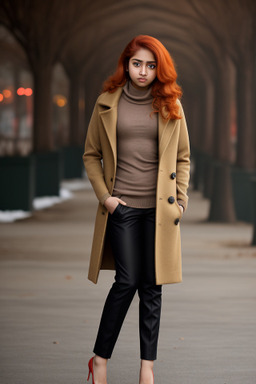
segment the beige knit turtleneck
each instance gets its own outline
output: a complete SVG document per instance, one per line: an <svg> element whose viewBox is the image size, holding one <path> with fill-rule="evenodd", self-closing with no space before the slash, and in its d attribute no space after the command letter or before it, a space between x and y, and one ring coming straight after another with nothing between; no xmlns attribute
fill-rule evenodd
<svg viewBox="0 0 256 384"><path fill-rule="evenodd" d="M117 135L117 167L115 184L112 196L116 196L122 198L127 204L127 206L138 208L148 208L155 207L157 175L158 165L158 134L157 113L152 113L152 102L151 89L143 90L139 90L132 86L131 82L127 82L124 87L118 106Z"/></svg>

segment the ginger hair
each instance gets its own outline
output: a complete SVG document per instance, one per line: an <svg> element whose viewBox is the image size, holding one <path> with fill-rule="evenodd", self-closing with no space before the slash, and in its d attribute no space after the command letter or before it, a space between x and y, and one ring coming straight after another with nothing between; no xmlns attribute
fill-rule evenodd
<svg viewBox="0 0 256 384"><path fill-rule="evenodd" d="M153 103L152 101L153 112L157 113L159 112L165 120L181 119L179 112L179 106L176 100L181 98L182 94L181 87L176 83L177 75L173 60L167 50L160 41L153 37L146 35L139 35L130 41L119 58L117 68L114 74L107 79L103 85L103 92L114 93L118 87L123 87L130 78L127 69L130 58L133 57L140 48L144 48L150 50L153 54L156 60L157 65L156 70L157 75L152 84L152 89Z"/></svg>

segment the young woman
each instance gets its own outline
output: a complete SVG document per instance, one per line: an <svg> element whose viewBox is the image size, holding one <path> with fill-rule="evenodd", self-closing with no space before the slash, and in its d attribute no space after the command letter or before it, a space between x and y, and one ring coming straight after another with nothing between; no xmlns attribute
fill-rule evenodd
<svg viewBox="0 0 256 384"><path fill-rule="evenodd" d="M130 304L137 290L140 298L139 312L140 348L141 366L139 384L150 384L154 382L153 363L157 356L157 346L161 307L161 289L163 284L181 282L180 219L187 206L187 190L189 178L190 159L189 142L185 118L179 99L182 93L176 82L177 75L170 55L161 42L150 36L141 35L134 38L126 47L120 57L116 72L105 82L103 90L96 103L89 126L83 158L87 174L99 201L94 234L88 278L96 284L100 269L115 269L115 280L106 300L94 348L95 355L89 362L89 377L92 372L92 384L107 384L107 361L111 355Z"/></svg>

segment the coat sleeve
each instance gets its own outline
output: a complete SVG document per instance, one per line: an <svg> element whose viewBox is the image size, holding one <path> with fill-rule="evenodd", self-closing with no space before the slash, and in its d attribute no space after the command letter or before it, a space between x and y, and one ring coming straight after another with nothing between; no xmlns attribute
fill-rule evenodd
<svg viewBox="0 0 256 384"><path fill-rule="evenodd" d="M178 147L177 158L177 170L176 174L177 180L176 178L177 186L177 200L179 204L183 206L184 210L186 210L188 201L187 191L189 183L190 173L190 148L189 139L186 121L183 109L180 103L180 112L182 117L180 121L180 131Z"/></svg>
<svg viewBox="0 0 256 384"><path fill-rule="evenodd" d="M98 103L96 102L89 125L87 135L85 142L85 148L83 156L83 160L87 175L91 183L97 197L101 204L104 204L104 202L110 195L107 187L105 182L103 170L102 165L102 150L100 137L99 132L99 124L100 120L99 115L99 110Z"/></svg>

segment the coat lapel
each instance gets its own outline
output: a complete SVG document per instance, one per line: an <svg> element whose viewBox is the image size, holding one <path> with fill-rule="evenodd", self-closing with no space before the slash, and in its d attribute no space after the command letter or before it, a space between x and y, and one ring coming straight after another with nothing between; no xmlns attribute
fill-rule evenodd
<svg viewBox="0 0 256 384"><path fill-rule="evenodd" d="M117 144L116 140L117 110L118 104L122 91L122 86L113 93L107 93L103 94L99 104L105 108L99 113L101 118L112 149L115 166L117 161ZM158 122L159 130L158 128L159 151L159 160L160 160L167 147L169 143L176 126L179 120L164 120L159 112L158 117Z"/></svg>
<svg viewBox="0 0 256 384"><path fill-rule="evenodd" d="M99 104L105 108L100 112L100 116L102 120L106 133L107 134L112 151L115 165L116 166L117 159L116 138L117 113L117 108L120 97L122 92L122 88L118 88L113 94L109 93L103 94Z"/></svg>
<svg viewBox="0 0 256 384"><path fill-rule="evenodd" d="M166 149L169 143L176 126L178 122L178 120L164 120L160 114L159 112L158 117L158 125L159 127L158 131L159 147L159 161L160 161L162 156Z"/></svg>

